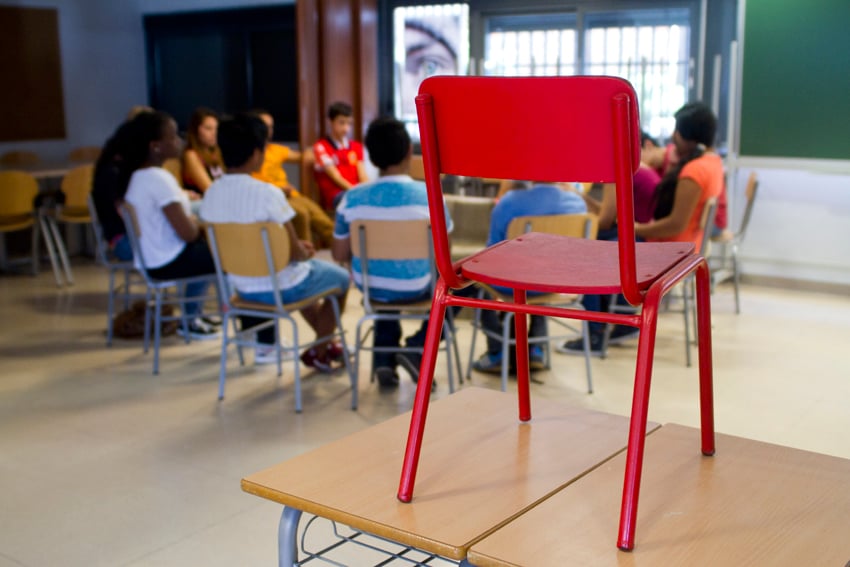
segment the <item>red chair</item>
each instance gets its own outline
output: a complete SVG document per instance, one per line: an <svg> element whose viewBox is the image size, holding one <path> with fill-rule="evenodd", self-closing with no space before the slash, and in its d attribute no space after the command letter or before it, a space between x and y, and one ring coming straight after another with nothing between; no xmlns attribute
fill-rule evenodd
<svg viewBox="0 0 850 567"><path fill-rule="evenodd" d="M639 164L640 132L636 92L626 80L608 77L541 77L537 78L433 77L423 82L416 100L439 281L435 290L397 498L403 502L411 502L427 414L436 357L445 310L452 305L629 325L640 329L623 495L617 546L625 551L633 548L659 302L674 285L695 271L697 294L702 451L706 456L714 453L712 361L708 264L691 243L634 243L632 176ZM531 232L492 246L457 262L451 263L440 181L440 174L510 179L617 183L618 241L600 241ZM596 312L526 304L526 293L532 291L571 294L623 294L632 306L643 306L639 314ZM526 317L515 317L519 419L531 420L527 347ZM449 290L462 288L474 281L513 288L513 303L449 295Z"/></svg>

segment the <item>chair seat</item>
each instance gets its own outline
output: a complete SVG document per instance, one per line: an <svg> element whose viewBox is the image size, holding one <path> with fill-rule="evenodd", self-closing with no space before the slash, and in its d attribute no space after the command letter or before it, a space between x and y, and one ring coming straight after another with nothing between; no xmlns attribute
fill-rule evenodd
<svg viewBox="0 0 850 567"><path fill-rule="evenodd" d="M617 242L592 240L541 233L529 233L493 246L460 262L461 272L465 278L492 285L555 293L608 294L621 292ZM680 262L694 253L694 244L685 242L639 243L635 245L638 287L645 290L661 275ZM515 268L519 265L523 266L520 271Z"/></svg>
<svg viewBox="0 0 850 567"><path fill-rule="evenodd" d="M240 309L262 311L273 313L277 311L277 307L273 304L262 303L246 300L235 294L231 298L230 302L232 306ZM313 295L298 302L283 304L284 310L288 312L298 311L329 295L336 295L340 293L339 288L334 288L327 291Z"/></svg>

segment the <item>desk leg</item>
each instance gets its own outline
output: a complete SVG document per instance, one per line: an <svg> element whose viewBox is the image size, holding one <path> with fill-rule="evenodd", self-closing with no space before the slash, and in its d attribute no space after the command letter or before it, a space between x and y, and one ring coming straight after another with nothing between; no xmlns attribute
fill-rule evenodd
<svg viewBox="0 0 850 567"><path fill-rule="evenodd" d="M293 567L298 560L297 531L302 511L294 508L284 507L281 517L279 528L278 540L279 546L279 567Z"/></svg>

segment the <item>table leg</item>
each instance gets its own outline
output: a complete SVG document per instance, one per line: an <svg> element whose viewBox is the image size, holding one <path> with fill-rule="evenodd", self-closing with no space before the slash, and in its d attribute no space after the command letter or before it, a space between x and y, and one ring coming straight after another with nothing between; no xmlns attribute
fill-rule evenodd
<svg viewBox="0 0 850 567"><path fill-rule="evenodd" d="M297 562L298 558L297 535L297 531L302 511L294 508L284 507L281 517L278 536L279 552L279 567L293 567Z"/></svg>

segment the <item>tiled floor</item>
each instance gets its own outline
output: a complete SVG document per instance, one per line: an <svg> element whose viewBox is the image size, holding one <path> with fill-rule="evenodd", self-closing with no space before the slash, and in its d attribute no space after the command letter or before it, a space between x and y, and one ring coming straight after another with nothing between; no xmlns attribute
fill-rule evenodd
<svg viewBox="0 0 850 567"><path fill-rule="evenodd" d="M75 260L76 286L59 291L46 271L38 277L0 275L0 304L3 316L0 377L0 566L194 566L275 565L278 506L241 492L240 477L407 410L415 391L407 379L395 393L380 393L362 370L359 411L350 411L346 378L313 376L304 380L304 413L294 412L290 368L278 379L271 367L238 367L233 356L226 401L216 401L219 343L184 344L174 337L164 341L161 376L151 376L151 355L142 355L140 342L119 341L111 348L104 347L105 272L84 260ZM850 458L850 365L845 350L850 344L850 298L752 287L743 288L743 314L734 316L731 286L720 286L713 297L717 431ZM618 414L629 413L634 354L634 345L613 348L607 360L593 360L596 393L586 394L582 358L555 354L554 369L537 375L544 383L532 385L532 395ZM684 367L681 314L669 313L660 322L650 416L653 421L697 425L697 371ZM439 398L448 394L444 364L438 364ZM498 389L497 379L473 374L473 384ZM462 321L462 352L468 352L470 330ZM357 315L355 296L346 319L350 330Z"/></svg>

